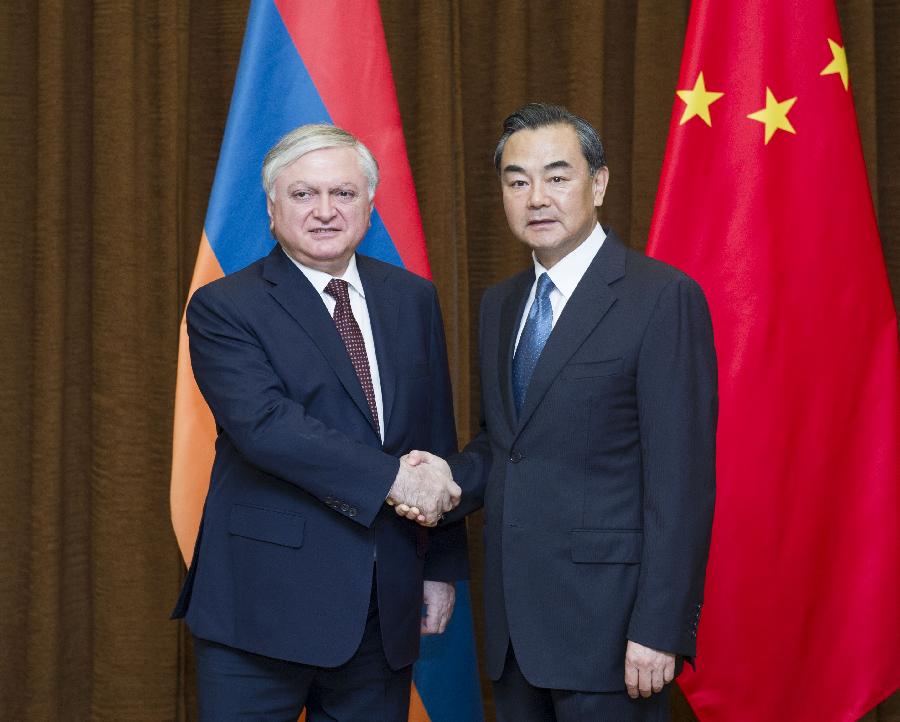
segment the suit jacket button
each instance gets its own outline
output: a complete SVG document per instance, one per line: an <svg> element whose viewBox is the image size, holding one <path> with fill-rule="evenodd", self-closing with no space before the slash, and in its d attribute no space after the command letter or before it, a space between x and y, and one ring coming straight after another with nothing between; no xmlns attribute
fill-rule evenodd
<svg viewBox="0 0 900 722"><path fill-rule="evenodd" d="M340 506L340 511L345 513L349 511L349 505L346 503L341 503Z"/></svg>
<svg viewBox="0 0 900 722"><path fill-rule="evenodd" d="M350 507L348 511L348 514L351 518L356 516L358 512L356 508L354 507Z"/></svg>
<svg viewBox="0 0 900 722"><path fill-rule="evenodd" d="M509 461L513 463L519 463L524 457L518 450L514 450L510 452Z"/></svg>

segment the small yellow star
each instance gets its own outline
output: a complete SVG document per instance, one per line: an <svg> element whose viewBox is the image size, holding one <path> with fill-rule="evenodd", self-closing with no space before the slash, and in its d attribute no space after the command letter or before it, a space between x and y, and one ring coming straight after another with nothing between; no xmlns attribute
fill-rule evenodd
<svg viewBox="0 0 900 722"><path fill-rule="evenodd" d="M820 76L824 76L830 74L839 74L846 91L848 89L849 71L845 49L829 38L828 41L833 57L830 63L821 71Z"/></svg>
<svg viewBox="0 0 900 722"><path fill-rule="evenodd" d="M725 94L721 92L714 92L706 90L703 74L701 71L692 90L677 90L676 95L687 104L679 124L682 125L694 116L699 116L711 128L711 120L709 106Z"/></svg>
<svg viewBox="0 0 900 722"><path fill-rule="evenodd" d="M766 145L777 130L783 130L796 135L795 130L786 115L797 100L796 96L787 100L778 102L770 89L766 87L766 107L747 116L749 118L765 124L765 143Z"/></svg>

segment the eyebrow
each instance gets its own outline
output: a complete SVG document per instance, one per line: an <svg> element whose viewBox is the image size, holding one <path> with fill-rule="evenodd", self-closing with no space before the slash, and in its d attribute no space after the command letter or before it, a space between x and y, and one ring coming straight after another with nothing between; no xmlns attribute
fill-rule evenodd
<svg viewBox="0 0 900 722"><path fill-rule="evenodd" d="M302 179L292 182L287 188L287 192L291 192L299 188L303 188L311 190L315 190L316 189L314 185ZM331 192L338 190L358 190L358 186L351 181L348 181L328 187L328 191Z"/></svg>
<svg viewBox="0 0 900 722"><path fill-rule="evenodd" d="M566 169L571 169L572 167L570 163L564 160L557 160L545 165L543 170ZM503 168L503 173L525 173L525 169L520 166L511 164Z"/></svg>

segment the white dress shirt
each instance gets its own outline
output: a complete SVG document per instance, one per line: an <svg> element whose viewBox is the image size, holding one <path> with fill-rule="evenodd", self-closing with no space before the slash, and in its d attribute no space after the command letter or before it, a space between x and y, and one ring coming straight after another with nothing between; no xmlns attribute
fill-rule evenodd
<svg viewBox="0 0 900 722"><path fill-rule="evenodd" d="M362 334L369 365L371 378L379 421L381 440L384 441L386 422L384 418L378 361L375 352L374 339L363 286L359 276L355 253L351 258L347 268L340 278L348 283L348 293L353 314ZM330 315L334 315L336 300L324 290L333 277L326 273L309 267L298 262L285 252L288 257L303 273L319 294Z"/></svg>
<svg viewBox="0 0 900 722"><path fill-rule="evenodd" d="M537 280L543 272L547 272L555 287L550 293L550 301L552 309L552 326L554 327L566 304L605 240L606 235L598 222L588 237L576 248L557 262L550 270L546 269L537 259L536 255L532 253L535 275L520 323L515 345L517 347L535 296Z"/></svg>

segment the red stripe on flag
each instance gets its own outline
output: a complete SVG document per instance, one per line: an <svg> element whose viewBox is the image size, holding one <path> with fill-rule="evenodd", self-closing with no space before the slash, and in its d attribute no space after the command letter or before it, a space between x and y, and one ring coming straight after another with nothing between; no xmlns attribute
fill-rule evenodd
<svg viewBox="0 0 900 722"><path fill-rule="evenodd" d="M379 163L381 180L376 197L376 206L406 269L430 278L424 235L403 135L402 126L379 8L376 0L334 3L290 2L286 0L276 0L276 5L288 31L334 123L359 137L372 151Z"/></svg>

